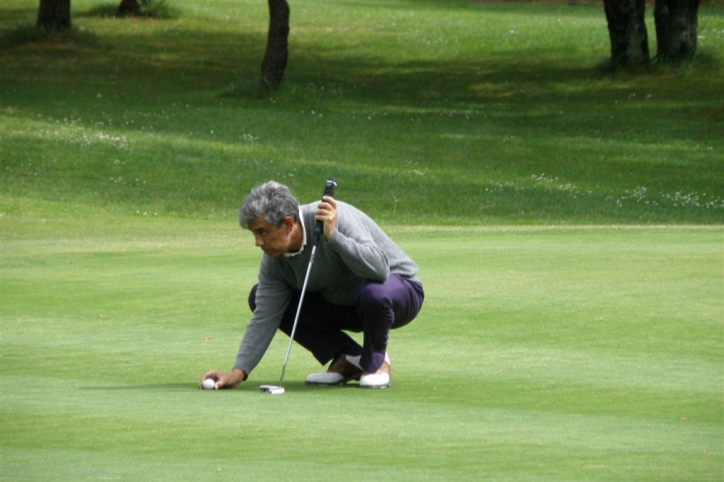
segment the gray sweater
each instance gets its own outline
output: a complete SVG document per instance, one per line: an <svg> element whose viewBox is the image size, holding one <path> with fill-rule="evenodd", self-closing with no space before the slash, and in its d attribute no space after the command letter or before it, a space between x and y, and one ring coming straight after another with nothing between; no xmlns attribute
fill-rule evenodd
<svg viewBox="0 0 724 482"><path fill-rule="evenodd" d="M321 239L317 248L307 287L307 292L318 292L330 303L342 306L353 306L358 289L367 281L385 281L392 272L417 282L418 267L382 230L370 217L354 207L337 200L337 228L329 240ZM257 365L271 343L294 291L301 291L312 251L312 242L315 223L314 217L317 203L302 206L302 214L307 243L302 252L295 256L274 258L264 255L260 264L256 297L256 308L247 327L238 352L234 368L238 368L249 374Z"/></svg>

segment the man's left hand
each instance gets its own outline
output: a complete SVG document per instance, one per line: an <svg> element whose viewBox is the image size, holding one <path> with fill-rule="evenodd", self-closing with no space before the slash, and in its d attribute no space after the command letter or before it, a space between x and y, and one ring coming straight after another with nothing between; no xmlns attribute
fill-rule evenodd
<svg viewBox="0 0 724 482"><path fill-rule="evenodd" d="M323 221L323 235L325 240L329 240L332 235L336 230L337 218L337 211L335 199L329 196L324 196L318 205L315 214L315 221Z"/></svg>

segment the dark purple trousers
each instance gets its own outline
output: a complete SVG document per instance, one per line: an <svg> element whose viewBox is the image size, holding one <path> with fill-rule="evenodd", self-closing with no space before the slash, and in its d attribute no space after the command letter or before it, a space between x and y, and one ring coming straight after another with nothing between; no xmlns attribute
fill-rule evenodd
<svg viewBox="0 0 724 482"><path fill-rule="evenodd" d="M387 349L389 331L407 325L416 317L422 306L424 298L424 291L421 284L392 273L385 282L367 282L358 290L354 306L340 306L329 303L319 294L314 292L306 292L295 335L295 340L310 352L324 366L341 353L353 356L361 356L360 364L363 370L370 373L376 372L383 363ZM292 299L284 314L279 329L289 336L292 330L301 292L295 291ZM365 333L362 347L344 331ZM249 306L253 312L256 306L255 296L258 285L254 285L249 296Z"/></svg>

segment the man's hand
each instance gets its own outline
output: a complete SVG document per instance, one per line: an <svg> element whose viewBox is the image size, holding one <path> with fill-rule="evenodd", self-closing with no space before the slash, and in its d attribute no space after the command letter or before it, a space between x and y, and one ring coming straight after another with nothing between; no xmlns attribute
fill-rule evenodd
<svg viewBox="0 0 724 482"><path fill-rule="evenodd" d="M199 383L200 390L205 379L213 379L215 383L214 389L233 388L240 384L246 377L245 373L241 369L234 368L231 373L228 373L215 370L210 371L203 375L203 376Z"/></svg>
<svg viewBox="0 0 724 482"><path fill-rule="evenodd" d="M323 221L323 235L325 240L329 240L332 235L336 230L337 218L337 211L335 199L329 196L324 196L321 202L317 204L317 209L315 213L315 221Z"/></svg>

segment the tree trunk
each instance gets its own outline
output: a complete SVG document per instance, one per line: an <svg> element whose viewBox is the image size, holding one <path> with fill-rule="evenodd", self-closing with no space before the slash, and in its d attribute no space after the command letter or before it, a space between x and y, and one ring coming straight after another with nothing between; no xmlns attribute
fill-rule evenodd
<svg viewBox="0 0 724 482"><path fill-rule="evenodd" d="M44 29L48 32L70 29L71 25L70 0L40 0L36 26Z"/></svg>
<svg viewBox="0 0 724 482"><path fill-rule="evenodd" d="M270 17L267 46L261 69L261 80L263 84L270 88L275 88L280 84L286 67L288 55L288 42L290 9L286 0L268 0L269 13Z"/></svg>
<svg viewBox="0 0 724 482"><path fill-rule="evenodd" d="M699 0L656 0L654 14L657 42L657 59L663 62L676 63L693 58L696 52L697 44L698 14Z"/></svg>
<svg viewBox="0 0 724 482"><path fill-rule="evenodd" d="M141 9L138 0L121 0L118 8L116 14L117 17L136 16L140 14Z"/></svg>
<svg viewBox="0 0 724 482"><path fill-rule="evenodd" d="M604 0L604 4L607 21L611 46L611 63L614 68L634 69L649 64L649 50L647 34L645 23L645 0Z"/></svg>

